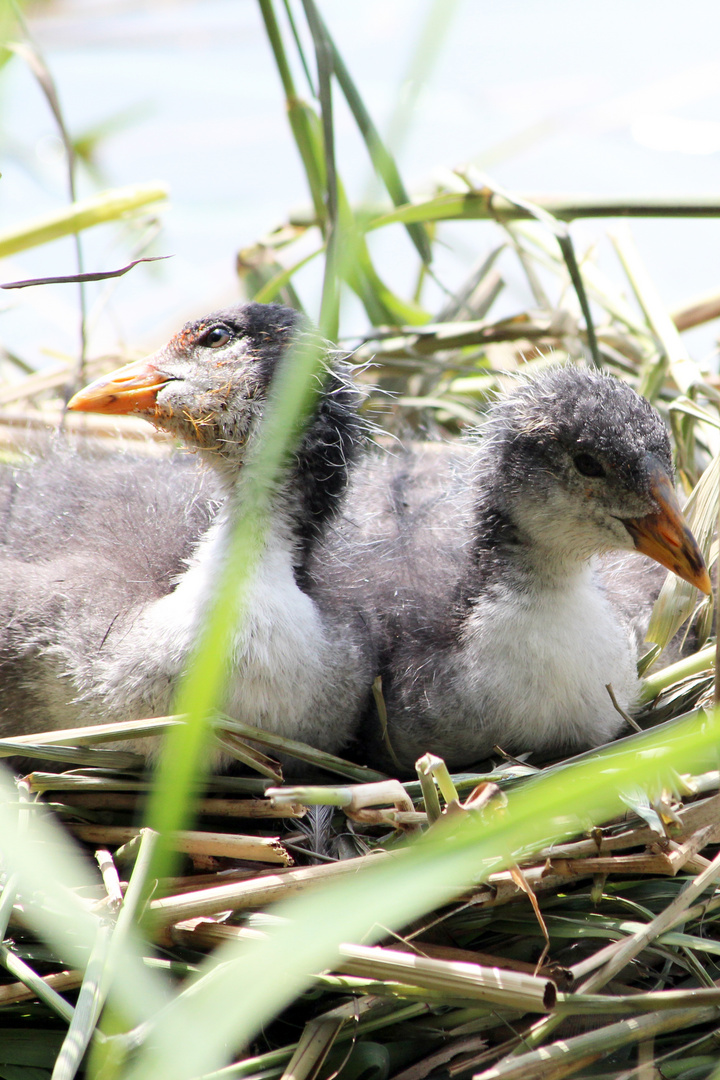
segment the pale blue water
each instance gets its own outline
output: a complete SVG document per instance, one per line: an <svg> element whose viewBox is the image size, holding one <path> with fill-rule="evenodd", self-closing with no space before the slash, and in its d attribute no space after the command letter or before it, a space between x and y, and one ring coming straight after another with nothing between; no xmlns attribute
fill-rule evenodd
<svg viewBox="0 0 720 1080"><path fill-rule="evenodd" d="M55 75L68 124L76 134L128 109L138 111L127 127L102 142L99 160L105 183L112 186L162 179L173 191L153 253L174 253L175 258L120 279L91 323L90 353L125 345L155 348L181 321L238 298L234 254L308 201L304 178L287 125L278 78L254 0L192 0L146 3L59 0L30 19L33 32ZM466 0L459 7L431 80L417 103L400 155L406 185L414 193L427 192L444 172L476 159L505 187L526 193L549 191L648 194L694 194L720 191L720 9L710 0L692 0L682 5L659 0L505 0L503 4ZM1 150L0 231L63 204L66 186L51 119L37 86L21 62L15 60L0 77ZM321 0L322 11L381 131L390 120L428 4L425 0ZM668 306L720 286L718 221L634 223L635 238ZM76 304L72 287L46 287L0 296L0 339L38 365L48 362L47 349L71 354L76 349ZM450 289L496 238L493 225L466 223L445 229L449 247L438 254L437 272ZM64 241L3 261L1 279L74 271L72 246ZM338 98L338 161L343 178L354 197L366 191L368 172L364 150ZM374 240L381 272L401 291L409 287L413 264L401 229ZM85 235L87 269L118 266L128 259L129 246L113 227L102 227ZM530 303L522 277L506 263L511 280L501 310L514 311ZM573 228L580 247L605 231L603 223L580 223ZM310 270L299 281L311 312L318 300L317 275ZM363 313L350 304L343 327L347 333L363 330ZM712 349L713 330L689 338L698 357ZM623 275L601 239L603 264L619 282ZM107 286L90 286L91 307L108 292ZM94 190L91 181L82 177L82 192Z"/></svg>

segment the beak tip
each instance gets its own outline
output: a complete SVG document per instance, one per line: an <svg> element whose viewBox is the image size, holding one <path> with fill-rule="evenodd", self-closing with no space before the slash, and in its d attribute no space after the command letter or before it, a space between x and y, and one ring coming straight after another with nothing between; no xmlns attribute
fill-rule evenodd
<svg viewBox="0 0 720 1080"><path fill-rule="evenodd" d="M88 411L88 406L83 398L83 391L80 391L73 395L67 403L67 409L71 411Z"/></svg>
<svg viewBox="0 0 720 1080"><path fill-rule="evenodd" d="M636 549L667 568L706 595L711 595L712 585L703 556L695 539L685 520L674 490L671 477L661 463L651 459L648 466L651 493L656 504L656 509L643 517L624 520L624 524L632 539Z"/></svg>
<svg viewBox="0 0 720 1080"><path fill-rule="evenodd" d="M156 407L158 390L167 382L167 378L158 371L150 357L127 365L108 375L100 377L76 393L69 401L67 405L68 410L102 413L114 415L136 413L153 415Z"/></svg>

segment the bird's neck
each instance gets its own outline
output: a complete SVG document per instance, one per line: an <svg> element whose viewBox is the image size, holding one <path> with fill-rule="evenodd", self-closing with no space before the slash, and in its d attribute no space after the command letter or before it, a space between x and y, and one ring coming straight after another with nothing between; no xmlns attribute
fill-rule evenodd
<svg viewBox="0 0 720 1080"><path fill-rule="evenodd" d="M215 553L213 558L226 556L233 545L233 539L239 529L247 539L247 544L261 561L270 552L285 552L290 565L295 569L303 563L302 538L302 509L294 495L292 472L284 477L281 485L268 484L261 475L254 474L249 469L239 471L233 478L220 476L221 488L224 495L219 512L208 536Z"/></svg>
<svg viewBox="0 0 720 1080"><path fill-rule="evenodd" d="M351 384L331 373L323 392L318 399L317 408L297 447L277 477L267 477L261 462L254 462L244 451L242 462L229 455L207 458L218 476L225 496L222 531L229 535L236 521L246 512L258 520L264 533L273 537L275 545L285 546L290 554L298 585L303 586L308 562L329 523L339 510L348 484L351 468L367 442L366 424L357 416L358 393Z"/></svg>
<svg viewBox="0 0 720 1080"><path fill-rule="evenodd" d="M571 587L588 576L593 549L588 546L584 537L575 535L562 519L547 513L545 509L508 496L506 486L498 479L499 469L492 466L484 472L485 480L480 486L482 494L475 508L475 526L473 532L473 562L476 580L474 585L481 593L499 579L522 592Z"/></svg>

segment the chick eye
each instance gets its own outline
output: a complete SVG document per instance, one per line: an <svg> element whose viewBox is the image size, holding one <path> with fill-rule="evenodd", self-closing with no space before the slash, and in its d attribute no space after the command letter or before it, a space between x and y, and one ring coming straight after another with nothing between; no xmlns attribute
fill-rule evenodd
<svg viewBox="0 0 720 1080"><path fill-rule="evenodd" d="M220 348L227 344L231 338L230 330L223 326L215 326L208 330L203 336L201 340L202 345L212 348Z"/></svg>
<svg viewBox="0 0 720 1080"><path fill-rule="evenodd" d="M584 452L576 454L573 460L576 468L581 475L588 477L601 477L605 475L605 470L601 463L593 456Z"/></svg>

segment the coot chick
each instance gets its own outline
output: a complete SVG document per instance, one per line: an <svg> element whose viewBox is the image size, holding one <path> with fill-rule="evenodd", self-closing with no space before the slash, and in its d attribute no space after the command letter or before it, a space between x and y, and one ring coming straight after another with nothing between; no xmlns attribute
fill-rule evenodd
<svg viewBox="0 0 720 1080"><path fill-rule="evenodd" d="M616 598L609 597L597 568L598 556L608 551L640 551L708 593L709 579L701 554L682 517L675 494L669 438L658 413L628 385L611 376L575 366L559 366L524 381L495 404L485 429L454 453L427 449L370 464L356 473L341 522L311 560L310 574L321 601L340 610L361 603L378 648L387 716L386 735L372 711L355 752L364 760L410 773L418 755L430 751L444 758L451 768L465 768L491 754L496 744L513 755L533 751L543 756L579 751L611 740L624 724L605 687L610 683L621 708L631 710L638 690L636 628Z"/></svg>
<svg viewBox="0 0 720 1080"><path fill-rule="evenodd" d="M105 465L111 490L131 487L133 498L117 498L111 529L112 499L98 497L98 483L90 482L84 498L78 468L62 466L62 455L11 478L23 498L6 501L3 513L6 534L16 541L0 551L0 673L3 682L2 729L9 734L168 714L179 679L187 668L243 498L243 464L255 445L270 386L280 362L301 327L297 314L284 307L254 303L221 310L189 324L156 354L97 380L70 400L70 409L140 415L193 448L217 477L218 513L208 512L208 487L179 484L175 519L170 498L162 498L158 517L156 495L146 492L151 538L142 526L142 475L133 476L132 460ZM307 562L340 508L351 466L366 441L365 427L357 412L359 394L341 357L329 354L312 418L272 498L270 520L260 560L233 638L231 670L223 709L244 721L329 751L340 751L350 737L374 674L361 623L336 609L327 615L307 592ZM56 546L42 525L47 500L55 507L68 494L77 526L66 522L63 538Z"/></svg>

